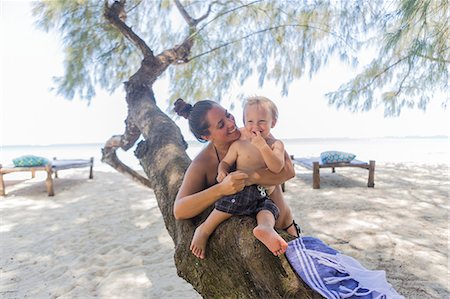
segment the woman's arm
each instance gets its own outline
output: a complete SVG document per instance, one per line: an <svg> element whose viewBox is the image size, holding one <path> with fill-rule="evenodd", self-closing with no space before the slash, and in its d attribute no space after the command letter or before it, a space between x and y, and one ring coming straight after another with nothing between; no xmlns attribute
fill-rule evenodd
<svg viewBox="0 0 450 299"><path fill-rule="evenodd" d="M295 170L291 160L287 152L284 152L285 163L283 168L280 173L276 174L267 169L261 169L248 173L249 177L246 183L246 185L258 184L263 185L277 185L282 183L294 177L295 175Z"/></svg>
<svg viewBox="0 0 450 299"><path fill-rule="evenodd" d="M226 195L233 194L242 190L245 185L245 181L249 176L245 173L238 171L229 174L221 183L208 187L207 188L206 168L209 166L202 163L197 163L193 161L186 172L181 186L178 192L174 205L174 215L177 220L191 218L196 216L213 204L220 198Z"/></svg>

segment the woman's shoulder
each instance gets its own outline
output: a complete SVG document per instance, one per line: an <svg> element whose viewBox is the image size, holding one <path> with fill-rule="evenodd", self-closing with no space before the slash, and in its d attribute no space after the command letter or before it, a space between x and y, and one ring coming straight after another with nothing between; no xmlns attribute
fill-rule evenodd
<svg viewBox="0 0 450 299"><path fill-rule="evenodd" d="M186 172L185 179L188 177L191 179L196 178L202 178L206 177L207 171L207 158L203 152L205 150L202 150L192 161L189 166Z"/></svg>
<svg viewBox="0 0 450 299"><path fill-rule="evenodd" d="M209 148L209 146L206 146L197 154L193 160L192 159L191 165L199 167L205 168L207 168L203 166L210 164L212 158L211 151Z"/></svg>
<svg viewBox="0 0 450 299"><path fill-rule="evenodd" d="M215 183L215 179L217 175L217 170L218 164L216 155L211 153L211 150L206 147L201 151L197 155L192 161L189 167L185 177L189 176L190 180L203 182L204 186L203 187L211 186Z"/></svg>

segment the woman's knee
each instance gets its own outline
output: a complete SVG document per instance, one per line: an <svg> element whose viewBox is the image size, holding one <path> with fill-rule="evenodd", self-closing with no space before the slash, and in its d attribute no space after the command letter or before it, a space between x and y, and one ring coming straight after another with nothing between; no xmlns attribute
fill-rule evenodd
<svg viewBox="0 0 450 299"><path fill-rule="evenodd" d="M277 206L280 212L279 216L276 221L275 227L278 228L284 228L291 224L293 219L292 212L290 208L284 199L280 186L277 186L271 195L271 198Z"/></svg>
<svg viewBox="0 0 450 299"><path fill-rule="evenodd" d="M275 226L278 228L284 228L291 224L293 220L292 212L289 206L285 205L283 209L279 207L280 211L279 217L277 219Z"/></svg>

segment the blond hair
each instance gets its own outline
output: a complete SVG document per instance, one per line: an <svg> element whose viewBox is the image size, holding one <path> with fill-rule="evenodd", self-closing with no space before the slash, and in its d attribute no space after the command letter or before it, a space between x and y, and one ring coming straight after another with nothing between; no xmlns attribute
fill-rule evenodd
<svg viewBox="0 0 450 299"><path fill-rule="evenodd" d="M278 118L278 110L275 104L269 99L263 96L254 96L246 99L243 109L243 120L245 124L245 112L248 106L257 105L264 108L266 111L270 111L273 120L276 122Z"/></svg>

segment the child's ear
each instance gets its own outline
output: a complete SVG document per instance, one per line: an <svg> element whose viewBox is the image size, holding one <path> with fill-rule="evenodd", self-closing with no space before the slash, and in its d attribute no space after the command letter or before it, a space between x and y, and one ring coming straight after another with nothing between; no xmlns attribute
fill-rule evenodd
<svg viewBox="0 0 450 299"><path fill-rule="evenodd" d="M272 120L271 128L274 128L277 122L277 120L275 119Z"/></svg>

